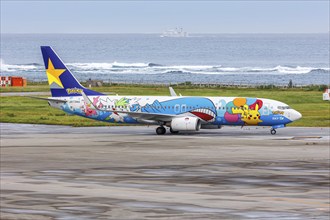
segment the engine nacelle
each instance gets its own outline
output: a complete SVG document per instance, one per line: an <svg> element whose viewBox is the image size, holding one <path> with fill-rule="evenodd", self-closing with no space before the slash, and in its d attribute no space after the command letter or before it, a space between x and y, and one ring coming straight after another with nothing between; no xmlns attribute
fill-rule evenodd
<svg viewBox="0 0 330 220"><path fill-rule="evenodd" d="M181 118L176 118L172 119L171 124L171 126L172 130L177 131L198 131L201 127L201 120L195 117L179 117Z"/></svg>

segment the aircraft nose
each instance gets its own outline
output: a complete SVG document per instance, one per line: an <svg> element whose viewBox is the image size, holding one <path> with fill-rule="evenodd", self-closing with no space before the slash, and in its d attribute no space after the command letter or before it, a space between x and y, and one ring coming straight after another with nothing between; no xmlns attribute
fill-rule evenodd
<svg viewBox="0 0 330 220"><path fill-rule="evenodd" d="M295 110L292 110L291 117L292 121L295 121L301 118L302 118L302 114L299 112Z"/></svg>

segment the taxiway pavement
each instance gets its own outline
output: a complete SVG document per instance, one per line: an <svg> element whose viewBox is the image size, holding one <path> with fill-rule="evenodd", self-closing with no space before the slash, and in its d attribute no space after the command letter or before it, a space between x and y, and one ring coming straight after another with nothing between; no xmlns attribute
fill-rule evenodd
<svg viewBox="0 0 330 220"><path fill-rule="evenodd" d="M298 128L290 127L278 130L276 135L269 135L269 129L228 127L218 130L207 130L196 133L157 136L153 127L132 126L128 127L101 127L79 128L60 126L13 124L1 123L1 219L8 219L312 219L329 219L329 128Z"/></svg>

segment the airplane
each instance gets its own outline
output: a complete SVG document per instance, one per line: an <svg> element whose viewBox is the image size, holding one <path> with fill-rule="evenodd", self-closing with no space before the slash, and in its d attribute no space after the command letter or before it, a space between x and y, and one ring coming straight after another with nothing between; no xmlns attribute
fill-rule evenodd
<svg viewBox="0 0 330 220"><path fill-rule="evenodd" d="M171 96L130 96L108 95L95 91L89 89L82 86L56 53L50 46L41 46L41 49L51 93L51 97L45 98L40 98L47 100L50 106L62 110L71 115L76 115L96 120L114 123L141 124L148 125L159 125L156 129L156 134L161 135L165 135L168 126L170 132L174 134L179 132L194 131L198 131L201 129L218 129L224 126L271 126L270 131L272 135L276 134L276 129L285 127L288 124L301 118L302 116L299 112L291 108L286 104L282 102L270 99L245 97L202 97L177 95L172 87L170 91Z"/></svg>

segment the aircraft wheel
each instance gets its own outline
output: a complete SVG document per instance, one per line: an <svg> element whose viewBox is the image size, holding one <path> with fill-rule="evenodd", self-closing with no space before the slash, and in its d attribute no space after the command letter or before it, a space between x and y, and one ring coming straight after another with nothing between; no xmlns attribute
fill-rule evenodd
<svg viewBox="0 0 330 220"><path fill-rule="evenodd" d="M276 134L276 130L275 129L271 129L270 131L272 135L275 135Z"/></svg>
<svg viewBox="0 0 330 220"><path fill-rule="evenodd" d="M170 127L170 131L172 134L176 134L180 132L179 131L175 131L171 128Z"/></svg>
<svg viewBox="0 0 330 220"><path fill-rule="evenodd" d="M163 127L158 127L156 130L157 135L162 135L166 133L166 129Z"/></svg>

